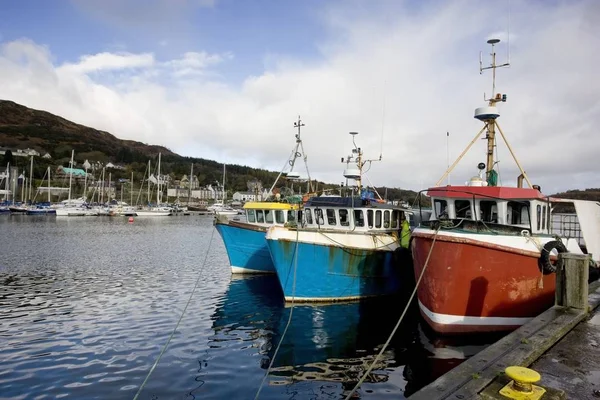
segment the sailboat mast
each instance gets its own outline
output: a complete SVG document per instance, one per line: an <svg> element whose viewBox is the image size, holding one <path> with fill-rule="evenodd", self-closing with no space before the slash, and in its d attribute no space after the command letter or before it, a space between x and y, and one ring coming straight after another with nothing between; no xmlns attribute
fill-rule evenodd
<svg viewBox="0 0 600 400"><path fill-rule="evenodd" d="M226 201L225 195L226 197L225 186L225 182L226 168L226 164L224 164L223 169L223 185L222 189L223 195L222 197L223 201L223 205L225 205L225 199Z"/></svg>
<svg viewBox="0 0 600 400"><path fill-rule="evenodd" d="M130 198L131 196L130 202L130 206L134 205L133 204L133 189L134 181L133 170L131 174L130 189Z"/></svg>
<svg viewBox="0 0 600 400"><path fill-rule="evenodd" d="M160 203L160 194L161 190L160 171L161 157L161 153L159 153L158 161L157 176L157 184L158 182L157 191L157 207Z"/></svg>
<svg viewBox="0 0 600 400"><path fill-rule="evenodd" d="M149 205L150 201L150 182L151 182L149 178L148 178L147 194L147 198L148 198L147 202ZM151 171L151 162L149 159L148 164L148 177L149 177L150 177Z"/></svg>
<svg viewBox="0 0 600 400"><path fill-rule="evenodd" d="M72 177L74 158L74 150L72 150L72 154L70 164L69 183L68 200L68 204L71 205L71 195Z"/></svg>
<svg viewBox="0 0 600 400"><path fill-rule="evenodd" d="M190 177L189 181L188 196L188 207L190 202L191 197L191 193L193 180L193 162L191 165Z"/></svg>
<svg viewBox="0 0 600 400"><path fill-rule="evenodd" d="M33 167L33 154L31 157L30 169L29 188L28 200L31 200L32 185Z"/></svg>
<svg viewBox="0 0 600 400"><path fill-rule="evenodd" d="M48 201L50 204L51 200L51 188L50 184L51 178L50 174L51 174L50 168L48 165Z"/></svg>
<svg viewBox="0 0 600 400"><path fill-rule="evenodd" d="M112 180L112 174L113 173L109 172L109 179L107 193L107 198L109 203L111 200L111 196L112 192L111 188Z"/></svg>

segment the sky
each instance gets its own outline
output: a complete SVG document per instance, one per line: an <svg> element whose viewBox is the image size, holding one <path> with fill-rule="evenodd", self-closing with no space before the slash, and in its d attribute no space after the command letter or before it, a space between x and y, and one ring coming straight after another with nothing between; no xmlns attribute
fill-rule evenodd
<svg viewBox="0 0 600 400"><path fill-rule="evenodd" d="M480 51L484 67L491 64L489 38L502 39L496 47L497 62L511 65L496 70L496 93L507 94L507 102L499 104L499 124L528 178L548 194L571 189L599 187L600 115L600 80L597 73L600 2L593 0L502 0L498 1L386 0L54 0L0 1L0 98L57 114L72 121L110 132L120 138L165 146L178 154L280 171L295 145L294 123L300 117L304 125L301 133L311 178L333 183L344 181L342 160L353 148L351 132L358 132L356 142L368 159L382 159L369 166L366 184L420 190L434 185L483 126L472 114L492 92L492 72L479 70ZM477 164L485 161L485 140L478 140L444 182L462 185L477 172ZM504 142L499 138L497 151L501 185L515 186L519 170ZM296 167L304 178L307 170Z"/></svg>

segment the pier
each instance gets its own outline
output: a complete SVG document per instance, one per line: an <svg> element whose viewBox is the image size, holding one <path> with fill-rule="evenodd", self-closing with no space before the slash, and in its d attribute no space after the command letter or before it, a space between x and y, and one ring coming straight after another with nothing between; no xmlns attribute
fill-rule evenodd
<svg viewBox="0 0 600 400"><path fill-rule="evenodd" d="M455 399L563 399L567 398L586 399L600 398L600 306L600 280L588 285L590 256L565 253L559 255L556 277L556 300L555 305L529 322L466 361L409 397L412 400ZM507 367L526 367L540 374L525 370L532 375L525 379Z"/></svg>

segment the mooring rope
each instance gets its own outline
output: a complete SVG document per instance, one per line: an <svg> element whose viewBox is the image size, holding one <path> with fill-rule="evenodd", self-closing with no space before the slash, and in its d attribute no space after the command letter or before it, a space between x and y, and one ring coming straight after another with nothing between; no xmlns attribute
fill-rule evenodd
<svg viewBox="0 0 600 400"><path fill-rule="evenodd" d="M208 246L203 263L201 266L198 277L196 281L193 289L182 312L180 317L176 324L167 341L160 352L158 357L152 366L133 399L133 400L137 400L142 391L166 350L178 328L197 288L203 273L207 260L216 228L213 226Z"/></svg>
<svg viewBox="0 0 600 400"><path fill-rule="evenodd" d="M290 314L287 322L279 342L272 357L267 370L264 376L258 389L254 399L257 400L259 396L266 379L269 375L279 350L291 323L294 307L296 283L297 260L298 256L299 232L299 228L296 228L296 244L294 252L294 269L292 289L292 299L290 309Z"/></svg>
<svg viewBox="0 0 600 400"><path fill-rule="evenodd" d="M369 367L365 372L359 381L345 398L345 400L349 400L359 387L364 382L387 348L400 325L404 317L408 310L426 270L435 244L440 227L438 226L434 234L432 243L424 266L417 281L409 299L399 319L391 333L381 349Z"/></svg>

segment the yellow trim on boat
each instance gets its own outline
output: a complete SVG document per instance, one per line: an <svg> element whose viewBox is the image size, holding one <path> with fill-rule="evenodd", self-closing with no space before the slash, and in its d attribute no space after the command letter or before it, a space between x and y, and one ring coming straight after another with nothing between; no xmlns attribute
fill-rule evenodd
<svg viewBox="0 0 600 400"><path fill-rule="evenodd" d="M294 204L278 202L246 202L243 207L245 209L258 209L281 210L296 210L300 208L298 204Z"/></svg>

